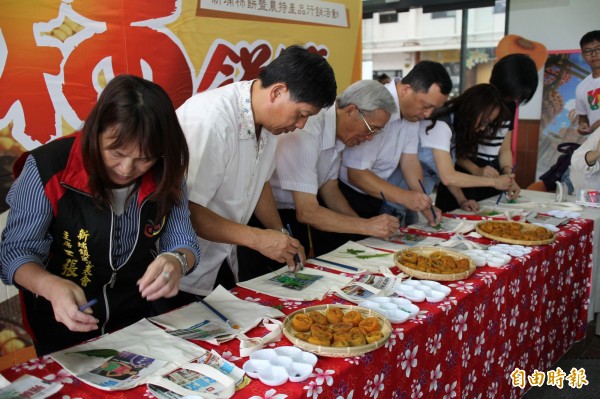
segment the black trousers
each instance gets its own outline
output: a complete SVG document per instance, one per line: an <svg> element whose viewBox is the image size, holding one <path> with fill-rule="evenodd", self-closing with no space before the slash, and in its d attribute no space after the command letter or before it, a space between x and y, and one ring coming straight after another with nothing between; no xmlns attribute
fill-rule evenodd
<svg viewBox="0 0 600 399"><path fill-rule="evenodd" d="M440 182L437 189L435 206L439 208L443 212L449 212L459 208L460 206L455 198L444 184ZM479 201L498 195L502 192L492 187L472 187L462 189L465 196L468 199ZM456 171L469 174L469 172L457 165L455 165Z"/></svg>
<svg viewBox="0 0 600 399"><path fill-rule="evenodd" d="M354 211L362 218L369 218L377 216L381 213L380 211L382 207L383 203L382 199L376 198L366 194L360 193L344 183L340 179L339 184L339 188Z"/></svg>

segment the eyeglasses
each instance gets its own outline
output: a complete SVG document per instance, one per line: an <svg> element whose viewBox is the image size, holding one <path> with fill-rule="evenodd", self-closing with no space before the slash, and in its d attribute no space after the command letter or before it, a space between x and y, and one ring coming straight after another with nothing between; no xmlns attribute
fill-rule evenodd
<svg viewBox="0 0 600 399"><path fill-rule="evenodd" d="M600 54L600 46L593 48L588 48L583 50L582 53L585 56L590 56L598 54Z"/></svg>
<svg viewBox="0 0 600 399"><path fill-rule="evenodd" d="M357 109L359 114L361 117L364 123L372 136L374 136L382 132L382 129L372 129L369 124L364 117L364 116L360 110L358 109Z"/></svg>

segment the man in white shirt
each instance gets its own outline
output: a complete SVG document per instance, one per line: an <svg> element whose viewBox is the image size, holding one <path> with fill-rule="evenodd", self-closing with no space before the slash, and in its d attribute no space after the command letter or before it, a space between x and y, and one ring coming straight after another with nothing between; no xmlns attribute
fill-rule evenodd
<svg viewBox="0 0 600 399"><path fill-rule="evenodd" d="M309 116L317 114L323 108L331 106L335 100L336 86L333 70L324 58L298 46L290 46L263 69L257 80L238 82L194 95L176 111L190 147L190 159L188 181L191 218L199 240L203 255L196 270L181 281L179 301L175 301L174 306L191 302L198 296L207 296L218 283L232 289L237 280L238 268L236 246L247 246L280 263L287 263L290 270L295 270L294 256L305 257L299 241L287 235L276 208L269 181L274 168L273 162L276 146L276 135L303 128ZM266 228L258 229L246 225L253 211Z"/></svg>
<svg viewBox="0 0 600 399"><path fill-rule="evenodd" d="M310 244L308 232L309 227L314 257L335 249L357 235L387 238L397 233L399 226L398 218L388 215L380 215L367 219L360 218L349 205L338 187L338 175L342 151L346 146L351 147L370 140L381 131L397 108L391 95L385 87L375 80L362 80L351 85L338 97L335 105L310 118L304 129L279 137L275 160L276 169L270 181L281 219L285 225L289 225L295 237L308 249ZM250 266L240 269L240 281L266 273L269 262L254 251L250 253L245 249L239 249L245 254L238 257Z"/></svg>
<svg viewBox="0 0 600 399"><path fill-rule="evenodd" d="M576 111L578 115L578 132L582 135L588 135L592 133L597 136L600 128L600 30L595 30L585 33L580 40L580 46L584 61L588 64L591 69L591 73L579 83L576 89ZM573 186L574 191L584 188L589 185L589 181L592 177L598 184L598 175L595 171L591 177L590 172L591 165L585 166L585 162L576 167L571 167L569 176ZM573 154L574 158L582 159L581 154L585 149L590 150L589 143L588 145L580 147L578 155ZM591 137L585 141L590 142Z"/></svg>
<svg viewBox="0 0 600 399"><path fill-rule="evenodd" d="M418 156L418 133L419 121L429 117L435 109L443 105L452 87L452 83L446 70L440 63L429 61L420 61L402 80L398 79L385 85L393 97L399 110L393 115L381 134L376 136L369 142L357 147L346 148L343 153L340 175L340 188L353 209L362 217L372 217L380 212L384 197L387 202L401 205L411 210L423 212L430 224L435 225L441 216L438 212L435 220L431 212L432 199L422 191L419 181L424 179ZM403 189L387 181L398 167L407 181L410 190Z"/></svg>
<svg viewBox="0 0 600 399"><path fill-rule="evenodd" d="M580 45L585 62L590 66L592 73L578 84L576 90L576 110L579 117L579 124L578 129L579 133L583 135L593 133L600 125L600 30L595 30L586 33L580 40Z"/></svg>

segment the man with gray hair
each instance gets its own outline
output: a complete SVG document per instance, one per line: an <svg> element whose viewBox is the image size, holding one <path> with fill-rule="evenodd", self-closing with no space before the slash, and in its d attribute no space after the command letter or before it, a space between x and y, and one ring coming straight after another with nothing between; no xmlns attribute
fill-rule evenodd
<svg viewBox="0 0 600 399"><path fill-rule="evenodd" d="M398 78L384 86L394 98L398 111L393 114L382 133L361 147L348 148L344 151L340 174L340 189L354 210L362 217L370 217L378 214L382 211L403 217L396 209L401 208L421 212L432 226L442 219L438 209L435 216L431 213L432 199L422 191L419 181L423 179L423 173L418 156L418 133L419 121L430 117L433 111L444 104L452 88L452 82L444 66L438 62L428 61L421 61L402 79ZM409 190L398 187L390 179L396 169L401 172L407 183Z"/></svg>
<svg viewBox="0 0 600 399"><path fill-rule="evenodd" d="M346 147L351 147L370 140L381 131L397 108L392 95L385 87L375 80L363 80L351 84L337 99L335 105L310 118L304 128L279 137L275 158L275 171L270 181L279 212L284 225L289 225L294 235L306 248L310 248L309 229L312 240L312 251L315 257L331 251L356 236L371 236L389 238L398 232L399 223L396 217L385 214L366 219L359 217L350 206L339 189L337 179L341 161L341 151ZM255 259L249 266L240 268L240 280L244 280L266 273L266 269L257 270L257 264L265 264L264 259L257 263ZM245 254L238 259L250 259L253 254Z"/></svg>

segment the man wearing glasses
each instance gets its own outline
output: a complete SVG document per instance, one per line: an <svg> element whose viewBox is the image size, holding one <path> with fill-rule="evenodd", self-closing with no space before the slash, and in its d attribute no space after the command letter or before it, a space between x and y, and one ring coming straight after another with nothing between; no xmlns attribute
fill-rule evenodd
<svg viewBox="0 0 600 399"><path fill-rule="evenodd" d="M310 118L303 128L279 137L275 158L275 171L270 182L280 215L284 225L289 226L295 236L305 248L310 248L311 240L314 257L329 252L359 235L387 238L397 233L399 226L398 219L389 215L380 215L366 219L360 218L350 206L339 189L337 181L341 158L341 151L346 147L352 147L371 140L381 131L397 108L393 98L387 89L376 80L364 80L352 83L336 100L335 105ZM240 280L246 280L268 272L269 266L277 267L255 251L238 248L238 259L249 266L240 268Z"/></svg>
<svg viewBox="0 0 600 399"><path fill-rule="evenodd" d="M595 30L587 33L580 39L580 45L585 62L590 66L592 73L585 78L576 88L576 110L579 117L579 123L578 132L583 135L589 134L596 130L600 125L600 30Z"/></svg>
<svg viewBox="0 0 600 399"><path fill-rule="evenodd" d="M444 104L452 87L452 83L446 69L437 62L421 61L402 79L396 79L385 86L394 99L399 111L393 114L381 134L373 137L369 142L357 147L346 148L343 153L340 175L340 189L356 213L363 218L369 218L379 214L383 204L399 204L411 210L422 212L431 225L436 225L431 209L432 199L422 191L419 181L424 179L418 156L418 133L419 121L430 116L434 109ZM408 183L410 190L403 189L387 181L396 168L400 168ZM384 211L401 216L389 207Z"/></svg>
<svg viewBox="0 0 600 399"><path fill-rule="evenodd" d="M595 30L587 33L581 38L580 43L584 60L591 67L592 73L583 80L576 88L576 110L579 116L579 123L578 132L583 135L590 135L572 155L570 177L576 187L586 187L596 189L600 188L600 69L600 30Z"/></svg>

